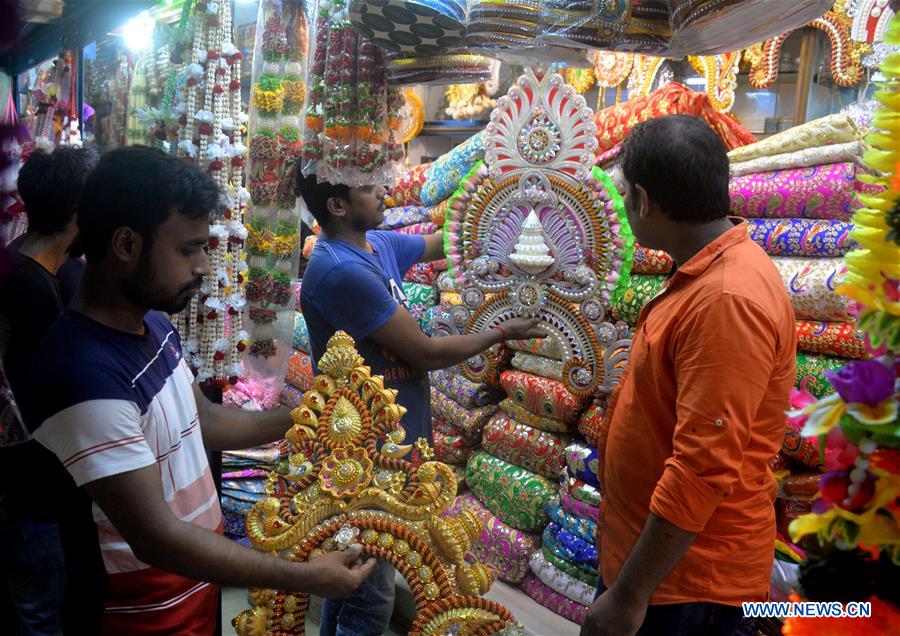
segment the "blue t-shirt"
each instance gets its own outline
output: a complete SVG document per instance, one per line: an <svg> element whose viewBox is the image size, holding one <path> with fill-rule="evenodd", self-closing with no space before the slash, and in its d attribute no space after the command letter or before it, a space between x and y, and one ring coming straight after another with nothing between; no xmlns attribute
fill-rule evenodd
<svg viewBox="0 0 900 636"><path fill-rule="evenodd" d="M374 373L385 377L385 386L398 390L398 403L408 410L401 423L407 432L407 442L411 443L422 436L432 443L430 392L427 374L413 369L405 362L384 349L369 337L392 317L400 305L408 310L402 286L403 274L424 255L425 241L424 236L409 236L387 231L369 231L366 237L373 250L373 254L346 242L319 237L303 278L301 290L301 308L309 330L314 365L324 353L329 338L338 330L343 330L356 340L358 350Z"/></svg>

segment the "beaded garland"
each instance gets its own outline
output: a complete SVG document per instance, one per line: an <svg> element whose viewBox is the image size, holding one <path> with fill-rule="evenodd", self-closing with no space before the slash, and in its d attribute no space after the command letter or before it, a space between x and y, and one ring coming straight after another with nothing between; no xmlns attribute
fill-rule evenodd
<svg viewBox="0 0 900 636"><path fill-rule="evenodd" d="M330 340L317 368L323 373L315 378L315 388L305 393L301 405L292 412L293 425L285 437L290 449L287 472L270 472L265 496L247 514L247 534L254 547L269 552L282 552L289 561L303 561L359 543L365 554L387 560L404 576L414 594L417 616L409 634L439 636L464 625L475 634L522 633L505 607L477 597L488 590L494 577L482 563L466 564L465 555L481 526L470 512L451 520L440 515L456 498L457 479L451 467L431 460L434 452L424 439L404 446L405 431L399 422L406 410L395 402L396 392L384 388L382 376L372 376L349 335L339 331ZM309 594L264 590L251 593L253 608L240 613L232 622L239 636L260 636L269 632L304 634ZM402 459L412 451L412 460Z"/></svg>
<svg viewBox="0 0 900 636"><path fill-rule="evenodd" d="M485 161L472 167L448 203L445 237L449 268L457 276L462 302L470 317L462 328L469 334L486 330L513 316L539 317L543 328L563 347L562 383L574 395L589 396L603 381L603 344L597 334L609 332L605 319L612 300L626 288L634 242L624 216L623 202L607 175L593 166L595 147L593 115L581 96L558 75L539 70L526 72L493 111L485 136ZM462 364L463 372L472 380L489 381L496 376L504 352L498 346ZM519 251L527 225L537 231L549 257L533 263L534 258Z"/></svg>
<svg viewBox="0 0 900 636"><path fill-rule="evenodd" d="M185 84L176 111L180 114L177 144L173 150L185 160L208 171L222 192L222 200L211 220L208 247L210 267L198 295L174 321L186 344L186 359L202 385L215 384L221 387L234 383L245 374L240 359L248 344L248 335L242 327L242 314L245 305L244 286L247 273L244 249L249 232L242 222L249 200L248 192L242 187L244 156L247 149L242 142L242 124L247 120L241 109L239 83L242 56L232 42L232 16L230 3L201 0L194 5L193 38L190 61L185 72Z"/></svg>

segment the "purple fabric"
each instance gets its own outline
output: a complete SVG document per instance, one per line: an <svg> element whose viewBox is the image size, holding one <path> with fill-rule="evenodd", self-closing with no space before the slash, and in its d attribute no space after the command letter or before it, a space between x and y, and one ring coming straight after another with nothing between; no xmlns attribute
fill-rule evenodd
<svg viewBox="0 0 900 636"><path fill-rule="evenodd" d="M847 220L859 206L856 187L857 166L851 162L846 162L786 170L749 174L731 179L729 187L732 213L746 217L825 219Z"/></svg>
<svg viewBox="0 0 900 636"><path fill-rule="evenodd" d="M567 512L583 519L591 520L595 522L599 522L599 508L590 505L576 499L564 491L560 496L561 507Z"/></svg>
<svg viewBox="0 0 900 636"><path fill-rule="evenodd" d="M748 232L751 239L765 249L768 254L775 256L806 256L829 257L843 256L849 251L858 247L857 242L849 236L854 227L853 223L835 220L791 219L778 219L762 218L760 219L747 219Z"/></svg>
<svg viewBox="0 0 900 636"><path fill-rule="evenodd" d="M524 580L522 584L523 591L536 602L557 614L579 625L583 623L589 608L578 603L551 589L538 580L533 574L529 573Z"/></svg>

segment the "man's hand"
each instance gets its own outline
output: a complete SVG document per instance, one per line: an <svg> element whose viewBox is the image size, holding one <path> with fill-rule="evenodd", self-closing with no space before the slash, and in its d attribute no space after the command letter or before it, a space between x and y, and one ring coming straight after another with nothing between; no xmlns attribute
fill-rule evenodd
<svg viewBox="0 0 900 636"><path fill-rule="evenodd" d="M304 580L298 582L297 589L325 598L347 598L373 571L377 562L374 558L365 559L362 555L362 545L356 544L343 551L334 551L318 557L308 562L307 575Z"/></svg>
<svg viewBox="0 0 900 636"><path fill-rule="evenodd" d="M580 631L580 636L633 636L640 628L643 623L647 610L647 603L634 598L630 599L618 592L615 584L597 598L591 606Z"/></svg>
<svg viewBox="0 0 900 636"><path fill-rule="evenodd" d="M503 323L499 326L507 340L523 340L535 338L544 338L548 336L547 332L537 327L540 321L536 318L527 319L525 318L513 318Z"/></svg>

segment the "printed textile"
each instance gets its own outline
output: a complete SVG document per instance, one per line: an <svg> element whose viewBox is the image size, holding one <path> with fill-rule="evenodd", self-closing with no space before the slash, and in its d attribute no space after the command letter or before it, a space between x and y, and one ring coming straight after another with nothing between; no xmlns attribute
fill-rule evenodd
<svg viewBox="0 0 900 636"><path fill-rule="evenodd" d="M857 329L856 322L827 322L807 320L797 320L798 350L828 356L856 359L864 359L869 357L864 334Z"/></svg>
<svg viewBox="0 0 900 636"><path fill-rule="evenodd" d="M489 405L468 409L455 402L452 398L442 393L434 387L431 388L432 408L434 416L453 426L463 436L470 440L477 440L481 438L483 428L488 419L497 411L497 405Z"/></svg>
<svg viewBox="0 0 900 636"><path fill-rule="evenodd" d="M528 532L536 532L545 526L548 521L544 507L546 501L552 497L556 489L546 478L508 463L485 452L478 452L469 459L466 476L467 483L474 494L498 517L513 527Z"/></svg>
<svg viewBox="0 0 900 636"><path fill-rule="evenodd" d="M748 161L762 157L778 155L818 147L859 141L864 136L849 114L836 114L814 120L789 129L760 141L731 150L728 154L731 164Z"/></svg>
<svg viewBox="0 0 900 636"><path fill-rule="evenodd" d="M842 258L813 258L773 257L773 261L781 276L795 313L796 318L821 321L833 321L846 322L852 320L849 310L849 298L834 293L847 270Z"/></svg>
<svg viewBox="0 0 900 636"><path fill-rule="evenodd" d="M435 206L451 196L459 186L461 181L477 162L484 158L485 148L484 142L485 132L480 132L437 159L433 164L421 192L422 203L426 205Z"/></svg>
<svg viewBox="0 0 900 636"><path fill-rule="evenodd" d="M421 195L422 188L427 178L431 163L418 165L412 168L402 176L396 186L388 192L388 203L391 207L418 206L422 206Z"/></svg>
<svg viewBox="0 0 900 636"><path fill-rule="evenodd" d="M451 369L441 369L430 373L432 387L449 397L466 409L470 409L498 403L503 396L500 392L482 383L474 383L465 378L462 374Z"/></svg>
<svg viewBox="0 0 900 636"><path fill-rule="evenodd" d="M775 256L801 256L832 257L843 256L849 251L858 247L857 242L849 236L855 225L847 221L803 219L790 218L786 219L753 218L745 221L751 239L762 247L769 254Z"/></svg>
<svg viewBox="0 0 900 636"><path fill-rule="evenodd" d="M577 397L568 391L561 382L519 371L504 371L500 377L500 382L507 395L519 405L538 416L559 420L567 423L576 421L585 399Z"/></svg>
<svg viewBox="0 0 900 636"><path fill-rule="evenodd" d="M754 173L807 167L818 165L845 162L851 162L860 163L862 156L865 151L865 143L860 141L849 142L809 148L768 156L759 157L748 161L730 163L730 177L736 177Z"/></svg>
<svg viewBox="0 0 900 636"><path fill-rule="evenodd" d="M555 434L540 430L515 421L504 413L500 412L494 415L485 426L482 441L485 451L509 463L542 475L555 481L564 462L564 449L569 439Z"/></svg>
<svg viewBox="0 0 900 636"><path fill-rule="evenodd" d="M522 589L534 601L575 624L580 625L584 622L589 608L570 599L546 586L533 574L529 574L522 583Z"/></svg>
<svg viewBox="0 0 900 636"><path fill-rule="evenodd" d="M389 208L384 211L384 221L379 225L377 229L392 230L425 222L430 220L430 208L421 206L409 205L405 206Z"/></svg>
<svg viewBox="0 0 900 636"><path fill-rule="evenodd" d="M612 315L615 320L621 320L632 326L636 325L642 308L662 290L668 279L668 275L632 275L624 292L612 306Z"/></svg>
<svg viewBox="0 0 900 636"><path fill-rule="evenodd" d="M852 360L805 353L797 353L796 380L796 388L805 390L817 398L821 398L834 392L833 387L824 375L824 371L836 371L847 365Z"/></svg>

